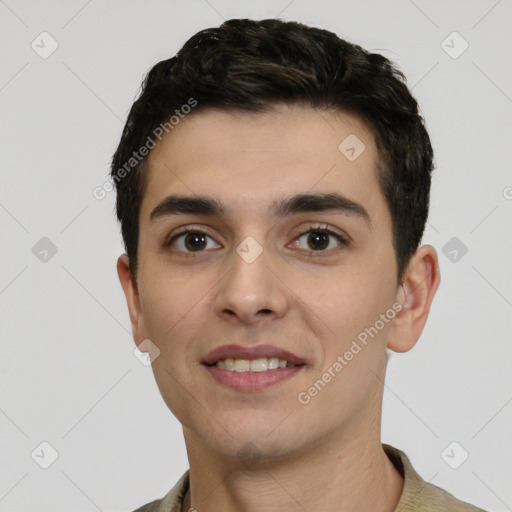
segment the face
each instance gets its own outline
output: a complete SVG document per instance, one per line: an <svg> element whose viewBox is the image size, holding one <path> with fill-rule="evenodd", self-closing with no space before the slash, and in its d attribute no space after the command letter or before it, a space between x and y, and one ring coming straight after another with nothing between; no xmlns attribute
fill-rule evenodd
<svg viewBox="0 0 512 512"><path fill-rule="evenodd" d="M262 114L202 111L185 118L150 154L146 188L140 212L138 292L126 276L123 284L128 300L135 341L151 340L154 376L165 403L192 437L206 449L228 457L238 455L251 444L260 457L268 458L287 457L318 446L323 438L343 438L368 429L379 428L386 345L393 323L393 308L399 294L390 215L378 183L376 164L378 157L373 135L358 117L293 106ZM237 389L217 380L202 362L210 351L228 343L251 348L265 343L295 354L304 364L284 379L262 389ZM186 211L164 206L170 195L212 199L224 208L214 214L193 207ZM275 206L298 194L313 194L313 200L289 202L285 212ZM317 200L325 194L342 196L335 205Z"/></svg>

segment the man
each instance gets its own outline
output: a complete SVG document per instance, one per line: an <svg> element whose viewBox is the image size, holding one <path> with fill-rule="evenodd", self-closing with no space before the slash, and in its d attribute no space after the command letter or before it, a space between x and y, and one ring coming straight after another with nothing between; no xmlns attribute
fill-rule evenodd
<svg viewBox="0 0 512 512"><path fill-rule="evenodd" d="M258 512L263 511L481 511L424 480L414 470L404 452L381 442L381 411L388 349L400 353L411 350L422 333L440 278L435 248L420 244L427 217L433 152L423 120L400 72L385 58L340 39L332 32L274 19L259 21L233 19L218 28L199 31L174 57L156 64L145 79L141 95L133 105L112 164L112 176L117 188L117 212L127 253L118 258L117 270L127 300L135 344L150 357L156 381L165 403L182 424L190 468L166 496L142 507L138 511Z"/></svg>

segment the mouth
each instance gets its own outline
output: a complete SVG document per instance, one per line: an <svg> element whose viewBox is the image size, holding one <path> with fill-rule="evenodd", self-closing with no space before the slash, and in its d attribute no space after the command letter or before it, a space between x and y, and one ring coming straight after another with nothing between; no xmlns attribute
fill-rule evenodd
<svg viewBox="0 0 512 512"><path fill-rule="evenodd" d="M305 361L298 356L286 350L271 345L247 346L243 347L238 345L224 345L210 352L201 362L203 366L218 383L239 391L257 391L265 389L278 383L287 380L299 372L306 365Z"/></svg>
<svg viewBox="0 0 512 512"><path fill-rule="evenodd" d="M300 366L305 364L304 360L298 356L287 350L271 345L243 346L231 344L218 347L207 354L203 359L201 363L207 366L216 366L223 369L240 372L263 372L269 370L280 368Z"/></svg>
<svg viewBox="0 0 512 512"><path fill-rule="evenodd" d="M276 357L271 358L243 359L228 358L219 360L215 363L210 364L202 363L209 367L213 367L214 366L218 368L240 373L260 373L281 368L292 368L304 366L304 363L300 364L293 364L284 359L280 359Z"/></svg>

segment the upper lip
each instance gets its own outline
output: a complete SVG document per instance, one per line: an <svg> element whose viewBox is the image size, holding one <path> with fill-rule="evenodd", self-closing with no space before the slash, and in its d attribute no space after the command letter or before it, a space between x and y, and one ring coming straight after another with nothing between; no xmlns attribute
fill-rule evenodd
<svg viewBox="0 0 512 512"><path fill-rule="evenodd" d="M304 360L287 350L271 345L243 346L232 344L217 347L206 355L201 362L208 365L214 364L218 361L230 358L235 359L242 359L251 360L261 358L270 358L275 357L296 365L305 364Z"/></svg>

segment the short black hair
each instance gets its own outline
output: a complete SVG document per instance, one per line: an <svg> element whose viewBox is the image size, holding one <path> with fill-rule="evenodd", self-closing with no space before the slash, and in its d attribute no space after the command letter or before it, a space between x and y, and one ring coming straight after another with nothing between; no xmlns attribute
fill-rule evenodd
<svg viewBox="0 0 512 512"><path fill-rule="evenodd" d="M378 180L390 212L393 225L393 239L399 283L410 259L420 244L428 215L433 153L430 139L416 101L407 87L404 74L389 60L380 54L368 52L360 46L340 38L333 32L296 22L277 19L254 20L246 19L229 19L217 28L204 29L192 36L172 58L158 62L143 79L140 95L131 107L118 147L112 159L111 174L117 190L116 210L133 280L136 284L140 209L144 192L147 156L134 158L135 151L147 145L158 126L163 125L168 133L177 115L194 109L191 115L203 109L214 108L262 113L270 110L278 104L299 105L353 114L366 121L374 135L378 152Z"/></svg>

